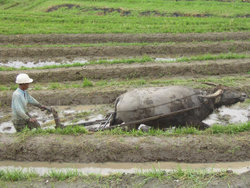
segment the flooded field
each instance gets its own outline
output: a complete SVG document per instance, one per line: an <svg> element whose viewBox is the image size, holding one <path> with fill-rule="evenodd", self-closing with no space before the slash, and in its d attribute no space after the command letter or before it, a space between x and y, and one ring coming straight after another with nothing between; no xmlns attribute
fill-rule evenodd
<svg viewBox="0 0 250 188"><path fill-rule="evenodd" d="M113 105L79 105L77 106L55 106L55 109L58 111L61 121L65 126L77 124L82 124L85 122L99 120L104 119L106 115L110 112L114 111ZM223 125L243 123L250 121L250 106L246 105L243 103L239 103L229 107L224 106L218 109L207 118L203 122L211 126L215 124L219 124ZM36 117L42 128L46 129L47 128L53 128L55 125L54 120L52 114L46 114L46 112L42 112L38 109L33 108L30 112L31 116ZM10 109L4 111L6 112L1 112L0 117L0 133L16 133L15 129L11 121L11 114ZM86 129L91 128L90 126Z"/></svg>
<svg viewBox="0 0 250 188"><path fill-rule="evenodd" d="M190 170L204 170L208 172L220 172L225 171L235 185L249 185L248 179L250 170L250 138L249 131L233 134L191 134L163 136L140 136L93 133L71 135L51 134L40 135L17 134L11 120L11 100L16 74L25 72L35 81L29 92L42 104L54 107L58 112L60 120L64 126L79 124L104 119L107 114L114 111L114 102L117 97L130 89L145 87L159 87L173 85L179 85L202 89L207 92L211 92L220 84L226 88L250 94L250 89L249 33L242 32L236 33L185 34L171 35L158 34L154 35L122 35L118 34L62 35L42 35L0 36L1 47L0 67L9 71L0 71L0 82L1 86L0 95L0 144L0 165L0 170L20 170L24 172L33 171L42 176L52 171L65 172L75 169L85 175L98 174L102 176L105 185L105 177L113 174L122 173L121 187L135 187L136 183L145 185L145 181L136 177L138 172L162 171L169 174L177 169ZM217 124L224 126L232 124L248 123L250 119L250 113L249 98L244 103L240 103L230 106L223 106L217 109L207 118L203 122L211 126ZM37 119L43 129L54 129L55 124L52 114L30 107L30 114ZM51 183L51 179L32 181L33 187L66 187L70 185L74 187L85 185L82 181ZM31 187L31 182L24 182L15 184L0 182L0 187ZM211 182L219 187L224 184L223 179L217 175L204 183ZM148 182L148 187L167 187L160 181L151 178ZM36 69L45 66L70 65L75 63L82 63L76 67L61 67L40 70ZM181 181L175 179L169 184L176 187L186 185L187 180ZM150 62L132 62L128 60L137 58L150 57ZM89 61L106 60L106 64L86 66ZM123 59L119 64L111 64L107 61ZM86 87L82 84L85 79L90 80L90 85ZM188 61L178 62L178 58L189 57ZM205 86L205 82L213 83L215 86ZM149 128L144 123L138 129ZM90 129L101 125L97 124L85 128ZM101 182L96 180L94 184L85 187L96 187L96 182ZM17 68L14 71L6 68ZM80 45L87 43L88 47ZM20 70L26 67L30 70ZM95 45L88 43L100 43Z"/></svg>

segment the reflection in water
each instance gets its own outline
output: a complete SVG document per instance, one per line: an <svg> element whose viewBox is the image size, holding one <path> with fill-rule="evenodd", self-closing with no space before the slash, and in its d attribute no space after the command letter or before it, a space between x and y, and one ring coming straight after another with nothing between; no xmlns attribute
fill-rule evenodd
<svg viewBox="0 0 250 188"><path fill-rule="evenodd" d="M115 163L111 162L105 163L60 163L38 162L27 162L5 161L0 161L0 170L7 169L22 169L25 171L33 171L41 175L45 174L52 170L54 170L66 172L70 170L76 170L85 174L90 174L92 173L97 174L106 175L114 173L130 173L143 172L155 170L165 170L166 172L170 172L175 170L179 168L184 169L193 169L211 171L213 172L225 170L231 170L235 173L239 174L250 171L250 161L242 162L215 163L187 163L165 162L158 162L136 163Z"/></svg>

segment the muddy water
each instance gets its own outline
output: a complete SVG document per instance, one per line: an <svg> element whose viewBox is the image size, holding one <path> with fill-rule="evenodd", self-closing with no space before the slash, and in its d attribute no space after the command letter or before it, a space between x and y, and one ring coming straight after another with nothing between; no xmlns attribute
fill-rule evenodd
<svg viewBox="0 0 250 188"><path fill-rule="evenodd" d="M56 106L55 108L59 113L60 118L62 123L66 126L68 125L82 123L86 121L93 121L101 119L104 119L106 114L114 109L112 105L81 105L77 106ZM220 124L225 125L235 123L244 123L250 121L250 106L243 103L239 103L230 107L226 107L224 106L218 109L205 120L203 122L211 126L211 125L216 124ZM34 108L32 108L30 112L31 115L36 118L43 128L51 128L55 125L52 114L46 114L46 113ZM11 115L10 109L5 112L0 112L0 133L16 133L15 129L12 124L11 119Z"/></svg>
<svg viewBox="0 0 250 188"><path fill-rule="evenodd" d="M0 66L6 67L19 68L25 67L26 68L32 68L48 66L58 65L69 64L80 63L84 65L89 63L90 59L76 58L71 61L61 61L63 60L57 61L16 61L4 62L0 62ZM157 62L174 62L178 59L175 58L165 57L156 57L155 60ZM108 61L113 61L116 59L108 59Z"/></svg>
<svg viewBox="0 0 250 188"><path fill-rule="evenodd" d="M104 163L60 163L38 162L27 162L5 161L0 161L0 170L4 170L9 169L9 170L18 169L22 169L25 171L33 171L41 175L45 174L52 170L61 171L76 170L85 174L92 174L90 173L106 175L114 173L130 173L143 172L153 170L164 170L168 172L174 171L179 168L184 169L193 169L211 171L213 172L225 170L231 170L235 173L239 174L244 173L250 171L250 161L242 162L213 163L187 163L165 162L159 162L137 163L116 163L112 162Z"/></svg>
<svg viewBox="0 0 250 188"><path fill-rule="evenodd" d="M55 109L58 111L61 122L66 126L74 124L82 123L86 121L93 121L106 118L105 117L105 115L113 110L113 107L109 105L81 105L77 106L55 106ZM42 128L46 129L47 128L53 128L55 124L54 122L53 115L51 114L47 114L47 113L36 108L35 108L30 107L30 112L31 116L36 118L40 124ZM16 131L11 121L11 114L10 109L9 109L4 112L0 111L0 133L15 133Z"/></svg>
<svg viewBox="0 0 250 188"><path fill-rule="evenodd" d="M4 63L0 62L0 66L16 68L22 68L20 67L31 68L39 67L50 66L56 65L69 64L80 63L84 64L88 62L88 60L84 59L75 59L72 61L59 62L51 61L45 61L31 62L29 61L25 62L19 61L15 61Z"/></svg>

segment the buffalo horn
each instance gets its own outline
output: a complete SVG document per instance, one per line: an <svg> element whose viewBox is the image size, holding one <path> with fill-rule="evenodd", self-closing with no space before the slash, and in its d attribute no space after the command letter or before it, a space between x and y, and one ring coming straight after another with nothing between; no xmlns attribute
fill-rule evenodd
<svg viewBox="0 0 250 188"><path fill-rule="evenodd" d="M223 90L222 89L218 89L215 93L208 95L204 96L207 98L214 98L222 94L223 92Z"/></svg>

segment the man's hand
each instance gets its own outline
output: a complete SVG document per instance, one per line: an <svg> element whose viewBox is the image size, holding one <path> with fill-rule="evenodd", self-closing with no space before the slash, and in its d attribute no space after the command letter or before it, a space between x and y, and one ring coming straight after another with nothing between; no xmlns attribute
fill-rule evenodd
<svg viewBox="0 0 250 188"><path fill-rule="evenodd" d="M42 105L41 104L39 108L43 111L46 110L46 106Z"/></svg>
<svg viewBox="0 0 250 188"><path fill-rule="evenodd" d="M37 119L35 118L30 118L29 121L33 123L37 122Z"/></svg>

